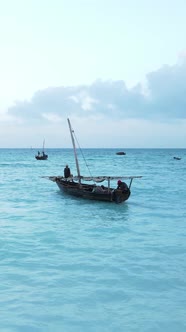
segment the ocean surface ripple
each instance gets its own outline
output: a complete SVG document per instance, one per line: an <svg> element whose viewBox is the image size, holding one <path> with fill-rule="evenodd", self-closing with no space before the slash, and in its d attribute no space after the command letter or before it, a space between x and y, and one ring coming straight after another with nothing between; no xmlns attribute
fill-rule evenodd
<svg viewBox="0 0 186 332"><path fill-rule="evenodd" d="M120 204L88 201L68 196L60 192L56 184L41 176L63 175L63 168L67 162L75 176L76 172L72 149L48 149L49 160L45 161L34 160L35 151L28 149L0 149L0 163L1 167L0 188L1 209L0 216L1 237L0 242L0 301L1 309L0 332L121 332L186 332L186 213L186 151L173 149L126 149L126 156L117 156L115 149L83 149L91 175L142 175L143 179L135 179L132 185L132 194L127 202ZM89 175L84 164L80 160L80 166L84 175ZM182 159L178 161L172 158L178 154Z"/></svg>

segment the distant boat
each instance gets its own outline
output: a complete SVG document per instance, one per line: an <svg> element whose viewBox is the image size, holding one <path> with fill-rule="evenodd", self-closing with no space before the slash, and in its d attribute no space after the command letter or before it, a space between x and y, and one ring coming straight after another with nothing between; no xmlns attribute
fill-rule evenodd
<svg viewBox="0 0 186 332"><path fill-rule="evenodd" d="M76 151L74 130L72 130L71 124L69 119L67 119L71 136L74 153L76 165L77 172L77 176L71 175L68 179L63 176L52 176L44 177L54 182L58 185L59 189L68 194L74 196L92 200L120 203L127 200L129 197L131 192L131 188L132 182L134 178L141 178L141 176L84 176L80 175L80 171L79 164ZM130 180L129 185L123 183L126 187L123 189L115 189L110 187L110 181L119 179L125 179ZM104 181L107 181L107 186L102 186L96 184ZM86 184L81 181L92 181L94 184Z"/></svg>
<svg viewBox="0 0 186 332"><path fill-rule="evenodd" d="M118 152L115 153L118 155L126 155L126 153L122 151Z"/></svg>
<svg viewBox="0 0 186 332"><path fill-rule="evenodd" d="M173 159L177 160L181 160L181 158L177 157L173 157Z"/></svg>
<svg viewBox="0 0 186 332"><path fill-rule="evenodd" d="M37 155L35 155L35 158L38 160L47 160L48 159L48 155L46 154L44 149L45 147L45 138L43 142L43 148L41 153L39 150Z"/></svg>

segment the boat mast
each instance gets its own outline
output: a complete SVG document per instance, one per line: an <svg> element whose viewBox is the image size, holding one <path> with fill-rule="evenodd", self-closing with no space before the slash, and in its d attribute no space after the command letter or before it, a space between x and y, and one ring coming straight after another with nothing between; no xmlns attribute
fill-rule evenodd
<svg viewBox="0 0 186 332"><path fill-rule="evenodd" d="M80 176L80 172L79 165L77 157L75 142L73 134L74 132L72 129L71 124L69 119L67 119L70 131L72 141L74 152L76 164L77 172L79 178L79 182L81 181Z"/></svg>

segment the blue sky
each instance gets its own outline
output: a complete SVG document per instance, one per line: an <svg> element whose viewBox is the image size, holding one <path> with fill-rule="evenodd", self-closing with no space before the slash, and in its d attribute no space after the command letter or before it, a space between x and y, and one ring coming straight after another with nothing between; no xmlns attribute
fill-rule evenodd
<svg viewBox="0 0 186 332"><path fill-rule="evenodd" d="M83 147L185 147L186 137L186 100L185 96L186 84L186 22L185 18L186 4L185 0L155 0L37 0L0 0L0 39L1 43L0 80L0 147L21 147L40 146L44 136L49 147L71 147L66 119L68 115L80 136Z"/></svg>

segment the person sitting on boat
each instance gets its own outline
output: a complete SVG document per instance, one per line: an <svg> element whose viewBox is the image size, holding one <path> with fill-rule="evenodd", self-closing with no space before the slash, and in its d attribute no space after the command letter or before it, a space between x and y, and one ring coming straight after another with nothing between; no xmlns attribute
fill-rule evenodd
<svg viewBox="0 0 186 332"><path fill-rule="evenodd" d="M71 172L69 167L68 166L67 164L66 167L64 169L64 176L66 179L70 177L71 176Z"/></svg>
<svg viewBox="0 0 186 332"><path fill-rule="evenodd" d="M121 190L123 193L127 191L128 189L128 187L126 183L121 181L122 180L118 180L117 185L118 183L117 189Z"/></svg>

